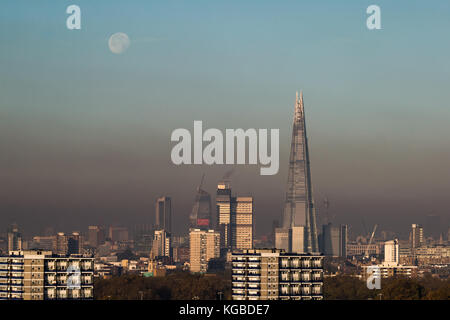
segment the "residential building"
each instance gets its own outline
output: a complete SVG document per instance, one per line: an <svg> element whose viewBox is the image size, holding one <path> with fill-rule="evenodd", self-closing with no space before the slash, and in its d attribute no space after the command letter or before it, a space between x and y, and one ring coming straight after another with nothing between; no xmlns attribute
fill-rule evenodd
<svg viewBox="0 0 450 320"><path fill-rule="evenodd" d="M9 255L0 256L0 300L37 300L70 299L93 299L93 277L94 263L92 257L86 257L79 255L57 255L49 251L29 250L31 251L11 251Z"/></svg>
<svg viewBox="0 0 450 320"><path fill-rule="evenodd" d="M198 272L205 273L207 270L209 260L220 256L220 233L213 230L190 229L190 272Z"/></svg>
<svg viewBox="0 0 450 320"><path fill-rule="evenodd" d="M287 253L282 250L276 249L252 249L248 250L236 251L232 253L232 300L319 300L323 299L323 256L318 254L307 254Z"/></svg>

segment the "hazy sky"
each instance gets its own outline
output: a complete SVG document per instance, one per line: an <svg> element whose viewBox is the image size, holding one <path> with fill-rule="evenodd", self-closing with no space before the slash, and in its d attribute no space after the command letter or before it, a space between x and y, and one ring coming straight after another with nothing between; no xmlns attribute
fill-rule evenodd
<svg viewBox="0 0 450 320"><path fill-rule="evenodd" d="M330 214L336 223L350 223L355 230L361 230L361 218L370 226L379 222L380 229L406 231L411 223L424 222L426 215L435 214L441 217L443 231L448 227L450 178L450 1L440 1L172 1L30 1L2 0L0 15L0 227L2 231L14 221L30 232L40 232L47 225L66 231L97 223L130 225L153 222L154 202L158 195L167 194L173 197L175 231L187 231L187 222L201 174L206 173L205 189L214 194L217 182L231 166L175 166L170 162L171 132L178 127L192 130L194 120L202 120L206 128L280 128L280 172L274 176L259 176L259 166L236 166L232 181L233 190L240 194L251 194L255 197L257 234L269 232L272 220L280 217L284 198L295 90L303 90L304 94L311 155L313 185L318 205L326 195L330 200ZM108 47L108 38L115 32L127 33L132 45L121 55L112 54ZM366 27L366 9L371 3L381 6L382 30L369 31ZM81 6L82 30L68 30L66 9L71 3Z"/></svg>

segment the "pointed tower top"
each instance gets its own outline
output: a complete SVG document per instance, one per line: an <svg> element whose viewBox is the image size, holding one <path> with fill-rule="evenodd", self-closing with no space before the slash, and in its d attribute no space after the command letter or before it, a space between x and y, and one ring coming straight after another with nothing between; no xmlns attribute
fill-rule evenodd
<svg viewBox="0 0 450 320"><path fill-rule="evenodd" d="M295 114L294 121L296 121L300 120L303 115L303 94L301 90L300 93L300 97L297 90L296 95L295 110Z"/></svg>

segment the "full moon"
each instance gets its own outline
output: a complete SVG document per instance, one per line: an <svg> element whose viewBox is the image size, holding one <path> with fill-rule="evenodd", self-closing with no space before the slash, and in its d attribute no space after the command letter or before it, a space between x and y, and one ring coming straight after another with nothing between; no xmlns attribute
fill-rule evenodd
<svg viewBox="0 0 450 320"><path fill-rule="evenodd" d="M124 33L120 32L119 32L110 36L108 43L109 49L110 49L112 53L119 54L124 53L122 52L126 51L130 44L130 41L128 35Z"/></svg>

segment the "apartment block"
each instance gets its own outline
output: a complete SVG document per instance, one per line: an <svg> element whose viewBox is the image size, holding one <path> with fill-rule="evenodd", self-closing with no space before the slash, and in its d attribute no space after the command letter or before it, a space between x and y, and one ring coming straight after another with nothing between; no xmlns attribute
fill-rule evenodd
<svg viewBox="0 0 450 320"><path fill-rule="evenodd" d="M319 300L323 299L323 256L318 254L306 254L286 253L285 251L277 249L252 249L232 253L232 296L233 300Z"/></svg>
<svg viewBox="0 0 450 320"><path fill-rule="evenodd" d="M11 251L8 255L0 256L0 300L43 300L76 299L93 299L93 273L94 265L93 258L79 255L74 255L66 256L53 254L51 251Z"/></svg>

